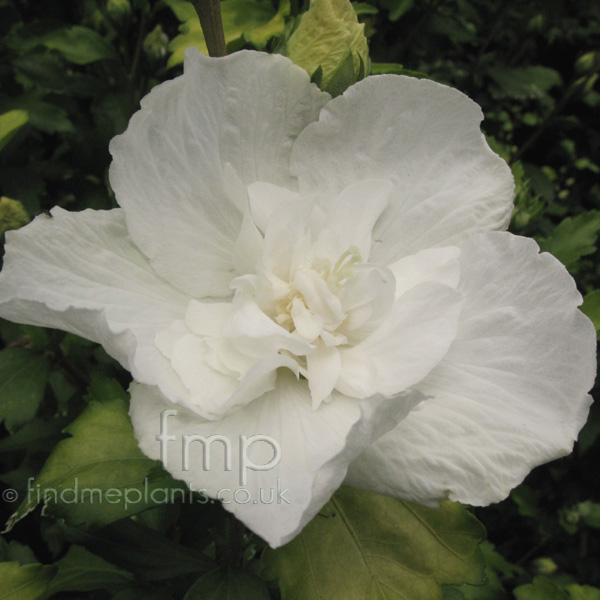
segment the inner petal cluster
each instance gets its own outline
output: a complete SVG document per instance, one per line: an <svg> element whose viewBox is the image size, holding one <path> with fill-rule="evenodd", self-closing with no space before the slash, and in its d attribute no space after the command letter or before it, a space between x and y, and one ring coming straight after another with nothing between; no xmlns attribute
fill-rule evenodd
<svg viewBox="0 0 600 600"><path fill-rule="evenodd" d="M358 249L353 246L340 256L333 268L329 260L316 258L308 269L298 269L289 283L288 293L276 301L275 311L269 315L277 323L291 332L310 342L333 346L340 345L347 342L347 336L335 332L347 317L340 295L346 282L355 276L356 270L352 267L363 262ZM264 308L269 311L269 305Z"/></svg>
<svg viewBox="0 0 600 600"><path fill-rule="evenodd" d="M348 192L342 193L329 215L314 199L302 199L285 189L285 201L272 202L273 186L269 186L264 201L251 191L249 205L239 237L233 264L244 266L230 284L234 294L230 302L209 302L192 300L184 321L177 321L157 335L156 344L172 365L189 391L192 408L207 418L217 418L248 403L274 386L277 368L285 367L307 380L315 409L330 398L340 379L344 352L358 344L377 328L393 306L395 293L395 278L390 270L367 263L371 242L371 230L385 203L375 202L376 212L353 228L348 228L344 219L334 218L357 203L369 201Z"/></svg>

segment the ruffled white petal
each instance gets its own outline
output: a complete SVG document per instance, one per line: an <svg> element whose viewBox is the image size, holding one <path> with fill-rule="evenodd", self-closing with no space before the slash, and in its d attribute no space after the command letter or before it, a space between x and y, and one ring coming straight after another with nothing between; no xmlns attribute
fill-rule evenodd
<svg viewBox="0 0 600 600"><path fill-rule="evenodd" d="M340 352L337 347L332 347L324 346L318 348L306 357L307 363L307 377L311 394L313 409L317 409L323 401L329 397L333 390L338 380L341 368Z"/></svg>
<svg viewBox="0 0 600 600"><path fill-rule="evenodd" d="M355 397L363 397L378 393L390 396L398 393L419 382L436 366L446 353L456 334L459 317L463 301L462 294L448 286L439 283L425 282L408 291L397 300L388 315L371 335L355 346L341 351L341 369L340 378L336 386L342 392ZM371 376L357 377L356 364L365 365L357 372L364 375L370 372Z"/></svg>
<svg viewBox="0 0 600 600"><path fill-rule="evenodd" d="M393 185L389 205L375 226L371 262L388 265L403 257L429 247L457 244L473 233L504 228L508 223L512 209L513 179L507 164L491 151L479 129L482 114L480 108L460 92L431 81L399 76L386 75L365 78L326 105L317 122L308 125L298 138L292 151L292 172L299 177L301 193L319 192L330 200L349 185L373 178L390 180Z"/></svg>
<svg viewBox="0 0 600 600"><path fill-rule="evenodd" d="M400 421L423 399L417 392L390 399L379 397L358 401L335 393L332 401L313 411L308 386L284 370L279 374L276 389L220 421L207 422L177 406L178 414L167 417L165 436L176 436L175 440L162 443L166 450L166 468L175 478L184 480L195 490L203 490L208 496L225 500L224 506L273 547L278 547L293 538L318 511L342 482L348 465L362 450ZM136 436L144 453L151 458L161 459L161 445L157 438L161 431L161 412L174 408L155 388L133 384L131 388L132 400L130 412ZM204 470L201 441L189 439L188 470L183 469L183 436L195 436L207 438L214 435L221 435L230 443L231 470L224 470L223 441L212 445L209 469ZM273 465L266 471L241 468L239 446L242 436L246 436L246 442L252 442L252 436L269 436L276 444L257 440L249 445L247 455L255 465ZM280 449L278 462L273 460L277 452L275 445Z"/></svg>
<svg viewBox="0 0 600 600"><path fill-rule="evenodd" d="M388 267L395 277L396 285L396 299L404 293L419 283L430 281L441 283L456 289L460 279L460 266L459 261L460 251L458 247L443 247L423 250L413 255L408 256L396 262Z"/></svg>
<svg viewBox="0 0 600 600"><path fill-rule="evenodd" d="M286 367L298 375L299 370L298 363L288 355L278 353L278 342L285 344L287 338L274 336L268 330L263 337L255 338L242 337L232 339L221 335L235 314L228 303L215 303L207 304L191 301L184 320L177 320L156 334L154 342L183 384L185 394L170 400L189 409L204 419L213 420L222 418L224 414L237 409L273 389L276 379L277 368ZM290 333L267 321L277 330L290 337ZM298 339L297 344L311 347Z"/></svg>
<svg viewBox="0 0 600 600"><path fill-rule="evenodd" d="M191 48L186 54L185 75L156 87L142 102L142 109L133 116L126 132L112 141L110 148L114 158L110 171L110 180L120 205L125 209L130 235L158 273L178 288L196 297L230 295L228 284L233 276L232 254L242 219L239 208L244 192L240 185L260 181L291 188L296 184L288 172L292 143L306 125L314 120L329 96L310 83L306 72L283 57L253 52L241 52L219 59L207 58Z"/></svg>
<svg viewBox="0 0 600 600"><path fill-rule="evenodd" d="M163 391L173 397L186 395L182 385L167 361L153 342L157 332L184 315L189 298L167 284L153 272L146 257L136 248L128 235L122 210L102 211L87 210L73 214L57 207L52 210L53 219L41 214L29 225L17 231L8 233L3 271L0 275L0 316L16 322L62 329L99 343L141 382L160 386Z"/></svg>
<svg viewBox="0 0 600 600"><path fill-rule="evenodd" d="M316 255L330 260L334 262L352 246L357 248L363 262L367 262L371 251L373 227L383 211L387 207L392 187L391 181L366 180L344 188L336 198L323 203L327 225L317 240L314 249Z"/></svg>
<svg viewBox="0 0 600 600"><path fill-rule="evenodd" d="M535 466L568 454L587 416L591 398L587 395L596 374L594 325L577 309L582 299L565 267L549 254L539 254L535 241L500 232L474 236L460 247L461 280L458 288L466 298L456 339L442 361L417 388L431 398L364 453L351 467L348 479L350 484L406 499L433 504L445 498L475 505L483 505L502 500Z"/></svg>

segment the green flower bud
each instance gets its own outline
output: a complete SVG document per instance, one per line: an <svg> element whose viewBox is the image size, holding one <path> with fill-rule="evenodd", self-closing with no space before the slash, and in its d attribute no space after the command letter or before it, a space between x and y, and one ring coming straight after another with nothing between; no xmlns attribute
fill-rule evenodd
<svg viewBox="0 0 600 600"><path fill-rule="evenodd" d="M10 199L6 197L0 197L0 235L4 234L6 231L20 228L29 222L29 218L22 204L18 201Z"/></svg>
<svg viewBox="0 0 600 600"><path fill-rule="evenodd" d="M169 39L162 29L161 25L157 25L145 38L143 44L143 49L148 58L153 61L159 60L166 56Z"/></svg>
<svg viewBox="0 0 600 600"><path fill-rule="evenodd" d="M541 575L550 575L554 573L558 568L556 564L552 558L546 557L539 557L534 562L534 567L537 573Z"/></svg>
<svg viewBox="0 0 600 600"><path fill-rule="evenodd" d="M594 73L598 68L600 64L600 55L595 52L589 52L579 57L575 63L575 70L577 74L584 75Z"/></svg>
<svg viewBox="0 0 600 600"><path fill-rule="evenodd" d="M300 23L287 42L285 54L294 62L305 69L321 87L335 95L364 76L368 70L369 62L367 39L364 34L364 24L360 24L353 8L348 0L311 0L309 9L301 18ZM328 89L333 82L335 89Z"/></svg>
<svg viewBox="0 0 600 600"><path fill-rule="evenodd" d="M117 21L128 18L131 14L132 10L129 0L107 0L107 10L111 18Z"/></svg>

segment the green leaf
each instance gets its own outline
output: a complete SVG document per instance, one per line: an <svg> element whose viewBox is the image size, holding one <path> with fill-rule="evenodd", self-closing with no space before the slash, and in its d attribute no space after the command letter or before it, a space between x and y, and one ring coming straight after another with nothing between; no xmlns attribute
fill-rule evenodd
<svg viewBox="0 0 600 600"><path fill-rule="evenodd" d="M290 13L290 0L281 0L277 12L270 21L263 25L243 32L243 37L246 39L256 48L263 51L267 46L269 40L282 34L285 29L285 21Z"/></svg>
<svg viewBox="0 0 600 600"><path fill-rule="evenodd" d="M29 217L24 207L19 201L4 197L0 197L0 236L6 232L6 231L18 229L30 221Z"/></svg>
<svg viewBox="0 0 600 600"><path fill-rule="evenodd" d="M520 99L533 98L543 98L551 88L562 84L562 80L560 75L556 70L542 66L531 66L511 68L502 66L490 68L489 74L506 96Z"/></svg>
<svg viewBox="0 0 600 600"><path fill-rule="evenodd" d="M567 595L551 581L544 577L536 577L533 581L533 583L520 586L513 590L514 596L516 600L568 600Z"/></svg>
<svg viewBox="0 0 600 600"><path fill-rule="evenodd" d="M33 552L29 547L14 540L8 542L2 537L0 537L0 562L16 561L21 565L34 564L38 562L38 561Z"/></svg>
<svg viewBox="0 0 600 600"><path fill-rule="evenodd" d="M43 397L44 391L51 369L51 364L48 357L31 350L22 348L0 350L0 423L3 419L6 427L11 432L21 427L34 418Z"/></svg>
<svg viewBox="0 0 600 600"><path fill-rule="evenodd" d="M319 66L313 73L311 76L311 82L320 87L321 85L322 80L323 72L322 66Z"/></svg>
<svg viewBox="0 0 600 600"><path fill-rule="evenodd" d="M352 2L352 6L355 12L358 17L365 15L375 15L379 13L379 9L371 4L364 2Z"/></svg>
<svg viewBox="0 0 600 600"><path fill-rule="evenodd" d="M61 434L61 430L66 424L64 419L57 419L48 421L36 418L25 425L15 433L0 440L0 453L19 452L25 450L49 454L64 435Z"/></svg>
<svg viewBox="0 0 600 600"><path fill-rule="evenodd" d="M270 594L266 585L260 578L249 572L230 567L210 571L201 576L189 589L184 597L184 600L270 600Z"/></svg>
<svg viewBox="0 0 600 600"><path fill-rule="evenodd" d="M584 501L575 506L573 510L577 512L580 521L586 525L595 528L600 529L600 504L589 501Z"/></svg>
<svg viewBox="0 0 600 600"><path fill-rule="evenodd" d="M519 566L511 564L501 555L495 550L494 545L485 540L480 546L486 562L485 576L487 581L484 586L475 586L466 584L456 588L461 591L462 597L466 600L507 600L508 596L502 584L502 580L513 578L519 576L524 575L525 571ZM443 600L447 600L445 595Z"/></svg>
<svg viewBox="0 0 600 600"><path fill-rule="evenodd" d="M339 96L349 87L356 82L357 75L354 70L354 59L351 51L349 50L345 60L339 64L338 68L331 74L328 84L323 89L333 97Z"/></svg>
<svg viewBox="0 0 600 600"><path fill-rule="evenodd" d="M118 381L98 371L93 371L90 376L90 384L88 389L87 400L101 402L107 399L119 399L125 402L128 401L128 395Z"/></svg>
<svg viewBox="0 0 600 600"><path fill-rule="evenodd" d="M0 116L0 151L4 148L21 127L22 127L28 122L29 117L26 111L22 110L10 110Z"/></svg>
<svg viewBox="0 0 600 600"><path fill-rule="evenodd" d="M65 431L73 436L60 442L47 460L40 474L27 492L27 497L6 525L8 530L41 502L45 501L44 513L63 518L70 524L104 525L159 504L170 502L183 497L186 491L165 472L158 462L147 459L139 449L128 416L126 403L120 399L110 399L103 402L92 402L87 408Z"/></svg>
<svg viewBox="0 0 600 600"><path fill-rule="evenodd" d="M48 595L51 596L59 592L77 591L84 592L106 588L111 589L125 585L133 581L133 576L126 571L120 569L92 553L79 546L73 545L62 559L55 564L58 569L57 573L50 583L48 589Z"/></svg>
<svg viewBox="0 0 600 600"><path fill-rule="evenodd" d="M600 290L593 290L584 296L584 301L581 307L581 311L589 317L595 326L597 333L597 337L600 341Z"/></svg>
<svg viewBox="0 0 600 600"><path fill-rule="evenodd" d="M388 74L404 75L421 79L429 79L430 77L426 74L421 72L405 69L401 64L395 63L371 63L371 75Z"/></svg>
<svg viewBox="0 0 600 600"><path fill-rule="evenodd" d="M584 454L591 449L600 437L600 406L596 403L591 407L588 419L579 435L577 443L580 454Z"/></svg>
<svg viewBox="0 0 600 600"><path fill-rule="evenodd" d="M595 210L564 219L552 232L548 237L537 240L542 251L550 252L568 268L573 271L577 262L581 256L592 254L595 250L600 229L600 212Z"/></svg>
<svg viewBox="0 0 600 600"><path fill-rule="evenodd" d="M258 2L251 0L224 0L221 4L221 12L226 44L243 44L245 39L252 40L264 45L271 33L275 35L283 31L283 17L281 13L276 13L268 2ZM166 66L170 68L182 63L184 58L185 49L189 47L196 47L204 54L208 55L208 51L200 25L198 17L191 3L180 0L165 0L178 19L184 23L180 27L180 35L176 36L169 45L171 55Z"/></svg>
<svg viewBox="0 0 600 600"><path fill-rule="evenodd" d="M13 60L13 67L18 71L17 78L27 89L31 88L30 82L58 93L76 96L92 96L100 92L103 87L101 80L90 75L65 68L64 61L57 56L51 55L44 51L21 56Z"/></svg>
<svg viewBox="0 0 600 600"><path fill-rule="evenodd" d="M55 133L71 133L76 130L68 117L68 113L64 109L43 100L37 94L27 94L3 102L2 105L10 108L21 109L27 112L30 124L35 128L50 134Z"/></svg>
<svg viewBox="0 0 600 600"><path fill-rule="evenodd" d="M593 587L585 585L583 586L575 584L571 584L564 587L569 595L570 600L600 600L600 589Z"/></svg>
<svg viewBox="0 0 600 600"><path fill-rule="evenodd" d="M363 491L343 487L293 541L277 550L267 549L262 558L263 569L268 579L279 579L283 600L290 598L341 600L366 600L384 599L437 600L442 598L441 585L467 583L478 585L484 582L484 562L479 546L485 535L483 527L469 512L457 504L445 502L436 510Z"/></svg>
<svg viewBox="0 0 600 600"><path fill-rule="evenodd" d="M8 599L13 600L37 600L45 594L48 584L56 571L54 567L37 564L33 564L21 566L16 562L4 562L0 564L0 600Z"/></svg>
<svg viewBox="0 0 600 600"><path fill-rule="evenodd" d="M77 25L72 27L54 31L44 37L43 43L49 49L59 52L66 60L79 65L83 65L102 60L119 60L119 57L114 48L101 36L96 32L89 28Z"/></svg>
<svg viewBox="0 0 600 600"><path fill-rule="evenodd" d="M323 68L322 89L329 90L330 83L338 96L342 82L347 87L358 80L361 62L365 65L370 65L367 40L364 34L364 24L359 23L355 12L348 0L311 0L308 11L302 15L297 27L287 41L285 48L285 55L312 75L319 66ZM352 64L348 65L348 55L351 56ZM338 78L336 82L331 82L334 77Z"/></svg>
<svg viewBox="0 0 600 600"><path fill-rule="evenodd" d="M450 586L442 586L443 593L443 597L442 595L443 600L466 600L466 599L462 592L458 589L454 587Z"/></svg>
<svg viewBox="0 0 600 600"><path fill-rule="evenodd" d="M201 573L215 568L215 564L200 553L173 542L160 533L144 526L130 519L126 519L106 527L102 531L92 533L80 528L64 527L67 537L71 542L81 545L104 559L129 571L145 581L156 581L194 573Z"/></svg>
<svg viewBox="0 0 600 600"><path fill-rule="evenodd" d="M388 16L389 20L393 22L399 19L413 7L414 0L383 0L382 5L390 11Z"/></svg>

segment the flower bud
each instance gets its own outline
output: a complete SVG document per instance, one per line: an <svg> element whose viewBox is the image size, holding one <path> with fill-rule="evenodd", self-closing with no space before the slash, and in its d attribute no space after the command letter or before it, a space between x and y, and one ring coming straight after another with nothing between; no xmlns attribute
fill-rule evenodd
<svg viewBox="0 0 600 600"><path fill-rule="evenodd" d="M579 57L575 63L575 70L577 74L582 75L591 74L595 72L598 68L600 64L600 54L596 52L588 52Z"/></svg>
<svg viewBox="0 0 600 600"><path fill-rule="evenodd" d="M120 21L129 17L132 11L131 5L129 0L108 0L106 7L110 17L116 21Z"/></svg>
<svg viewBox="0 0 600 600"><path fill-rule="evenodd" d="M287 42L285 53L291 60L305 69L319 86L333 95L337 95L367 74L369 63L367 40L364 34L364 24L360 24L352 6L348 0L311 0L310 8L301 18L300 23Z"/></svg>
<svg viewBox="0 0 600 600"><path fill-rule="evenodd" d="M11 230L18 229L28 223L30 220L22 204L18 201L10 199L6 197L2 197L0 200L0 235L3 235L6 231Z"/></svg>
<svg viewBox="0 0 600 600"><path fill-rule="evenodd" d="M159 24L145 37L143 44L143 49L148 58L152 61L156 61L161 59L167 55L167 47L169 42L169 38L164 32Z"/></svg>

